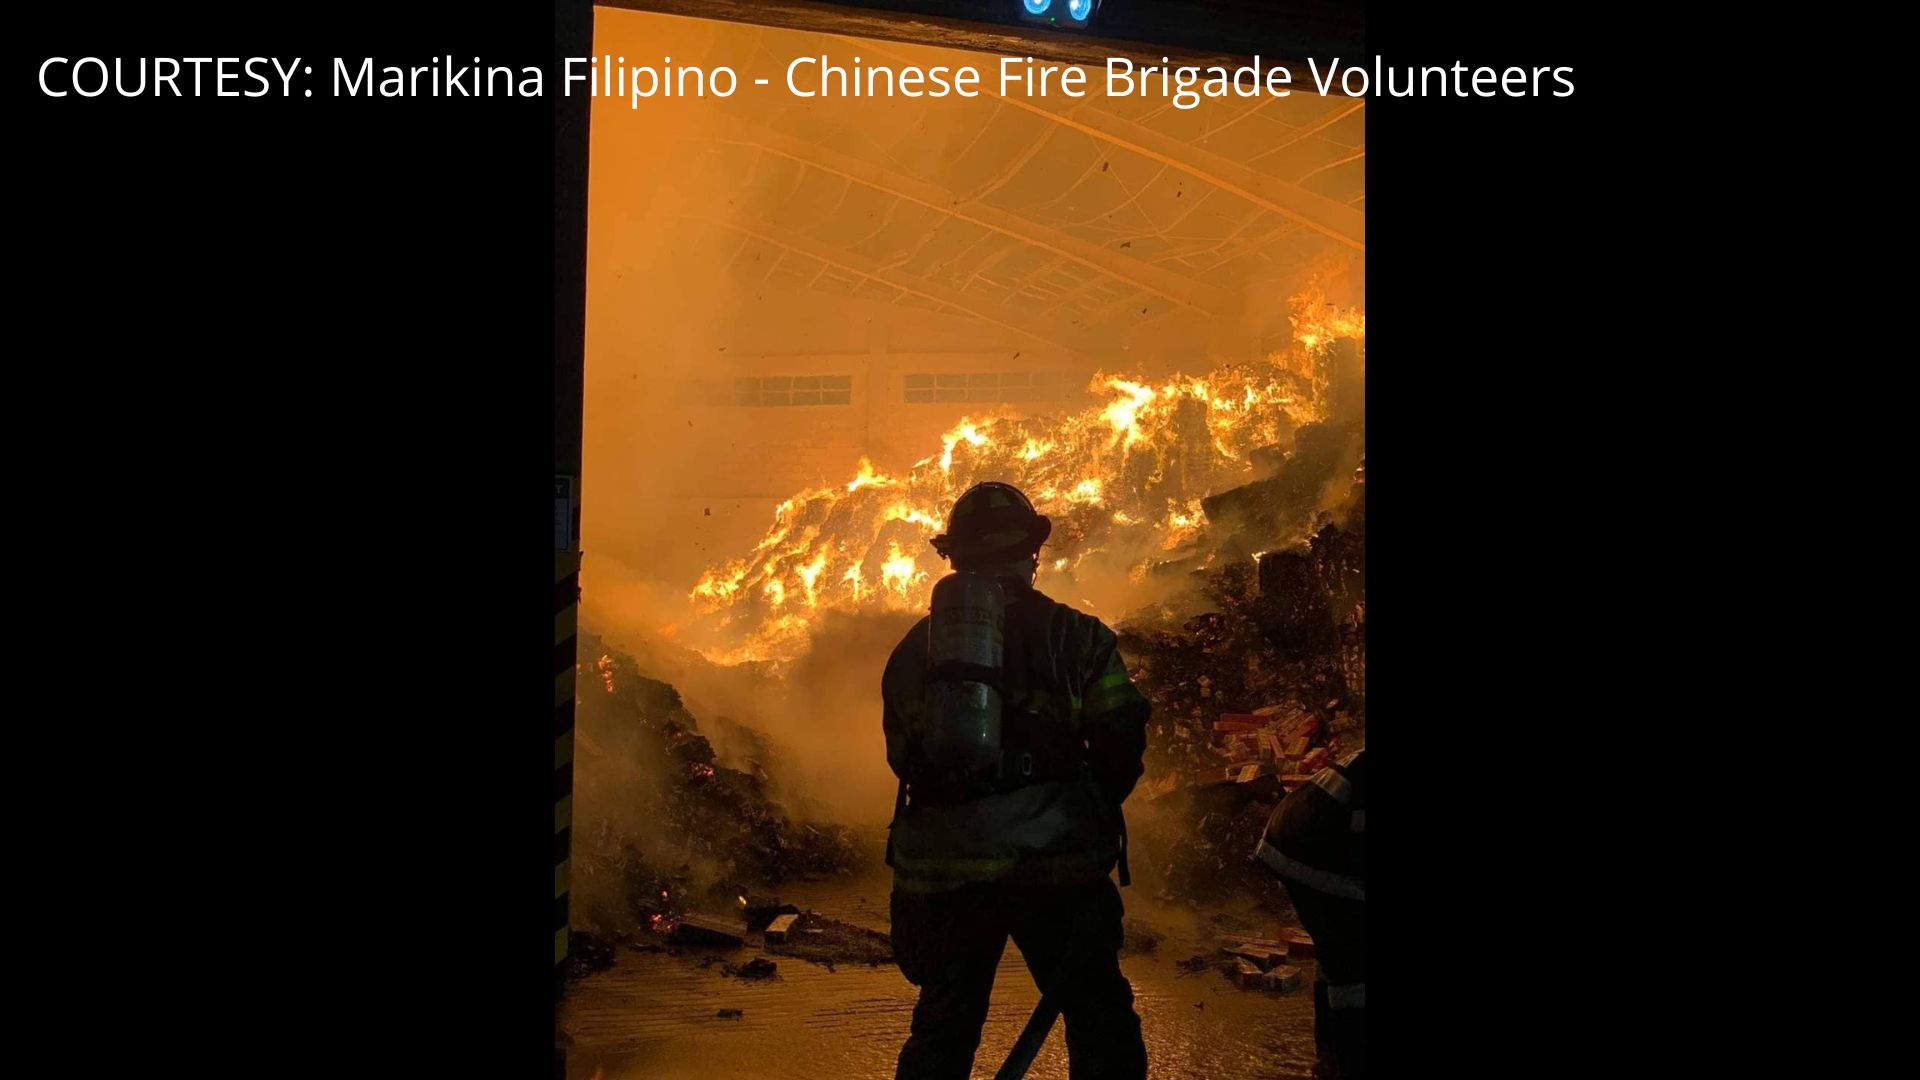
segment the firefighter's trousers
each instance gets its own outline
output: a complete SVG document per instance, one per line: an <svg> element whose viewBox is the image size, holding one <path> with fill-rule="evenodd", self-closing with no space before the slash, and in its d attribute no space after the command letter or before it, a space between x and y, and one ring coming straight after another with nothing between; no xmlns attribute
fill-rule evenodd
<svg viewBox="0 0 1920 1080"><path fill-rule="evenodd" d="M1318 973L1315 984L1315 1033L1317 1046L1325 1071L1344 1080L1364 1080L1365 1070L1365 902L1328 895L1296 881L1283 878L1287 892L1308 934L1313 938Z"/></svg>
<svg viewBox="0 0 1920 1080"><path fill-rule="evenodd" d="M900 1054L897 1075L900 1080L963 1080L971 1075L999 960L1011 936L1043 994L1062 1008L1071 1080L1142 1080L1146 1073L1146 1055L1131 987L1119 969L1118 952L1122 939L1122 906L1117 887L1107 878L1091 885L1014 887L996 883L974 884L938 894L894 892L891 903L893 941L897 960L906 978L920 987L909 1039Z"/></svg>

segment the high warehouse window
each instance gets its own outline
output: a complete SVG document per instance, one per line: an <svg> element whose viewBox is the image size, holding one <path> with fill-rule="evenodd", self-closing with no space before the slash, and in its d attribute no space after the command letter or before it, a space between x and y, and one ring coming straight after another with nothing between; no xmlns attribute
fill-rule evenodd
<svg viewBox="0 0 1920 1080"><path fill-rule="evenodd" d="M851 375L815 375L811 376L783 376L745 377L728 380L703 380L688 385L688 396L691 403L715 407L724 406L846 405L851 403Z"/></svg>
<svg viewBox="0 0 1920 1080"><path fill-rule="evenodd" d="M909 374L904 379L904 399L906 403L985 402L1009 403L1060 400L1065 397L1065 382L1059 372L991 372L971 374Z"/></svg>

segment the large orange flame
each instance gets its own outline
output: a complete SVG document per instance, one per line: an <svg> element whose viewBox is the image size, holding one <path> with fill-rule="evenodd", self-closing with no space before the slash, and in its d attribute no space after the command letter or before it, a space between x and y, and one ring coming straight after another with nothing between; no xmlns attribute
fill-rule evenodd
<svg viewBox="0 0 1920 1080"><path fill-rule="evenodd" d="M1257 364L1226 366L1206 374L1161 379L1097 374L1087 388L1104 401L1077 411L1053 416L985 415L964 417L940 439L940 449L901 473L888 475L863 458L852 480L803 491L780 504L766 533L748 554L709 569L690 592L704 638L719 643L701 651L722 663L792 658L806 652L813 623L823 611L920 610L944 567L928 546L955 498L974 483L992 478L1017 484L1057 523L1040 573L1068 574L1093 559L1138 581L1153 558L1168 558L1194 542L1206 524L1200 498L1250 478L1249 452L1322 415L1323 363L1334 340L1364 337L1364 313L1296 296L1293 346Z"/></svg>

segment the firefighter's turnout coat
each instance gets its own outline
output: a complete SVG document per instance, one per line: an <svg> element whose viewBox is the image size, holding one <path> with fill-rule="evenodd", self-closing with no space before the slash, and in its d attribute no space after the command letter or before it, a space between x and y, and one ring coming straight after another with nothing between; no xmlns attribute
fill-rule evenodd
<svg viewBox="0 0 1920 1080"><path fill-rule="evenodd" d="M895 648L883 675L884 725L889 765L902 782L887 854L898 890L935 893L976 882L1073 885L1102 880L1124 856L1124 824L1119 807L1140 777L1150 706L1134 686L1119 655L1115 634L1097 619L1052 600L1022 582L1002 581L1007 591L1001 768L998 780L961 791L915 780L932 774L919 750L927 717L925 680L930 619L922 618Z"/></svg>

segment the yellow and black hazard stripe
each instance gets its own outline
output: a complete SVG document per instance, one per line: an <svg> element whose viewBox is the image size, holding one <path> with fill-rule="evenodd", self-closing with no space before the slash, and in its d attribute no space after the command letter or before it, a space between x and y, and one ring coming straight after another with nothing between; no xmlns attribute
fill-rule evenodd
<svg viewBox="0 0 1920 1080"><path fill-rule="evenodd" d="M554 598L555 610L553 748L554 959L556 986L561 985L568 951L570 873L577 624L580 556L576 546L572 551L556 552Z"/></svg>
<svg viewBox="0 0 1920 1080"><path fill-rule="evenodd" d="M554 436L556 481L567 481L566 501L557 500L554 589L553 837L554 889L553 918L554 991L557 996L563 986L568 947L576 644L580 557L580 497L587 262L587 212L590 103L585 96L553 98L554 167ZM593 38L593 5L585 0L559 0L554 6L554 47L556 56L586 55ZM567 1072L565 1048L555 1045L555 1078L564 1080Z"/></svg>

